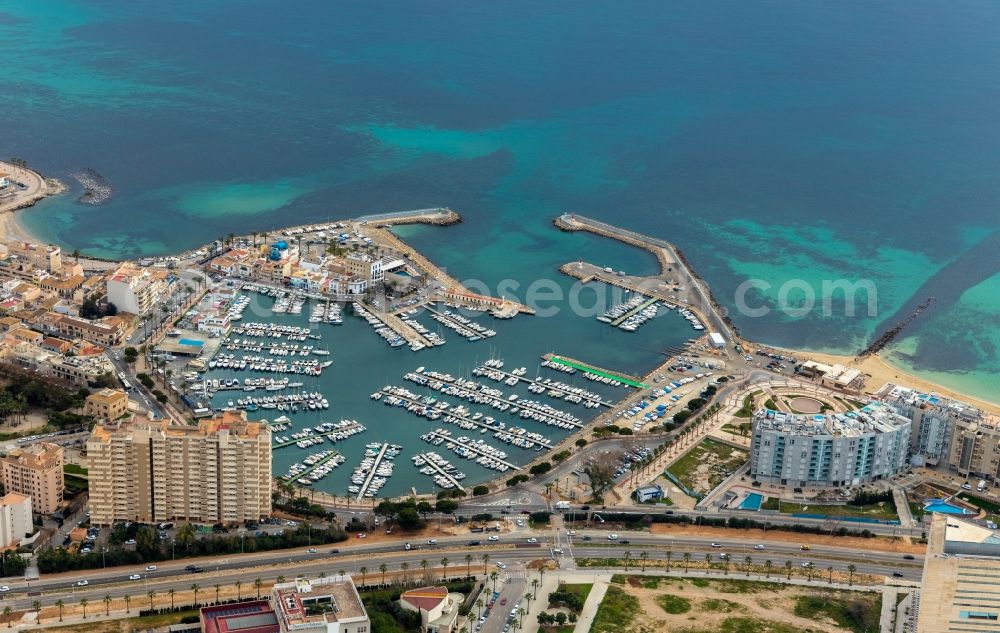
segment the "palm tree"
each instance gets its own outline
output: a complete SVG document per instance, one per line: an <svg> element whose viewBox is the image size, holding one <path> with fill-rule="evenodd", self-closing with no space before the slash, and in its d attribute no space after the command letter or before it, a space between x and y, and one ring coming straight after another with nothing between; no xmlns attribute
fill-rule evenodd
<svg viewBox="0 0 1000 633"><path fill-rule="evenodd" d="M401 565L401 568L403 572L403 585L408 584L408 575L409 563L404 561Z"/></svg>
<svg viewBox="0 0 1000 633"><path fill-rule="evenodd" d="M481 618L482 616L482 608L484 603L482 598L481 597L476 600L476 605L478 609L478 615L477 617Z"/></svg>
<svg viewBox="0 0 1000 633"><path fill-rule="evenodd" d="M666 562L666 567L669 572L671 565L672 551L668 549L665 554Z"/></svg>
<svg viewBox="0 0 1000 633"><path fill-rule="evenodd" d="M447 557L441 559L441 564L443 568L442 576L442 580L446 582L447 576L447 567L450 561Z"/></svg>
<svg viewBox="0 0 1000 633"><path fill-rule="evenodd" d="M385 563L381 563L379 567L379 569L382 575L382 583L381 583L384 587L385 583L385 575L387 571L388 567Z"/></svg>
<svg viewBox="0 0 1000 633"><path fill-rule="evenodd" d="M219 602L219 597L221 586L219 583L215 583L217 584L214 584L215 596L215 603L218 604Z"/></svg>
<svg viewBox="0 0 1000 633"><path fill-rule="evenodd" d="M537 597L537 589L539 588L540 584L538 580L537 579L533 579L531 583L531 585L533 589L533 596Z"/></svg>
<svg viewBox="0 0 1000 633"><path fill-rule="evenodd" d="M467 564L467 577L471 576L471 561L473 560L473 556L470 554L466 554L465 556L465 560Z"/></svg>
<svg viewBox="0 0 1000 633"><path fill-rule="evenodd" d="M751 566L752 562L752 557L748 555L749 556L746 556L744 560L746 565L746 576L750 575Z"/></svg>
<svg viewBox="0 0 1000 633"><path fill-rule="evenodd" d="M237 600L240 601L241 599L241 589L242 581L240 580L236 580L234 584L237 590Z"/></svg>
<svg viewBox="0 0 1000 633"><path fill-rule="evenodd" d="M484 576L487 572L487 564L490 558L489 554L483 554L482 558L484 567L483 572Z"/></svg>
<svg viewBox="0 0 1000 633"><path fill-rule="evenodd" d="M262 585L262 581L259 577L254 580L254 585L256 592L256 597L259 601L260 595L260 590Z"/></svg>
<svg viewBox="0 0 1000 633"><path fill-rule="evenodd" d="M276 579L276 583L284 583L285 581L286 580L284 575L278 575Z"/></svg>
<svg viewBox="0 0 1000 633"><path fill-rule="evenodd" d="M685 552L683 555L684 565L685 563L684 574L688 573L689 565L692 557L690 552Z"/></svg>
<svg viewBox="0 0 1000 633"><path fill-rule="evenodd" d="M175 608L175 602L174 602L176 590L172 588L168 590L168 593L170 597L171 605L171 610L172 612Z"/></svg>
<svg viewBox="0 0 1000 633"><path fill-rule="evenodd" d="M728 555L723 559L724 573L726 575L728 575L728 569L730 565L731 559Z"/></svg>
<svg viewBox="0 0 1000 633"><path fill-rule="evenodd" d="M55 605L58 609L59 615L59 621L62 622L63 620L63 610L65 605L64 600L60 599L56 601Z"/></svg>
<svg viewBox="0 0 1000 633"><path fill-rule="evenodd" d="M106 606L106 617L109 616L110 609L110 605L112 601L112 599L110 595L105 595L103 599L104 602Z"/></svg>
<svg viewBox="0 0 1000 633"><path fill-rule="evenodd" d="M847 568L849 572L849 586L852 586L853 582L853 576L856 571L856 566L852 563L847 566Z"/></svg>
<svg viewBox="0 0 1000 633"><path fill-rule="evenodd" d="M766 578L769 578L773 564L771 560L769 559L765 561Z"/></svg>
<svg viewBox="0 0 1000 633"><path fill-rule="evenodd" d="M424 572L424 576L426 577L426 571L428 564L428 563L427 559L423 559L419 562L420 566Z"/></svg>
<svg viewBox="0 0 1000 633"><path fill-rule="evenodd" d="M155 591L151 590L150 589L147 593L150 603L150 611L154 611L154 603Z"/></svg>
<svg viewBox="0 0 1000 633"><path fill-rule="evenodd" d="M787 573L787 579L790 580L791 575L793 567L793 565L792 561L788 560L787 560L785 564L785 568Z"/></svg>
<svg viewBox="0 0 1000 633"><path fill-rule="evenodd" d="M631 552L627 550L624 554L624 566L626 574L628 572L629 562L631 556Z"/></svg>
<svg viewBox="0 0 1000 633"><path fill-rule="evenodd" d="M198 606L198 594L200 587L197 583L193 583L190 588L193 593L193 599L195 608Z"/></svg>
<svg viewBox="0 0 1000 633"><path fill-rule="evenodd" d="M832 583L832 579L833 567L831 566L827 568L828 574L828 583Z"/></svg>
<svg viewBox="0 0 1000 633"><path fill-rule="evenodd" d="M130 603L131 597L129 594L125 594L123 598L126 608L126 613L130 613Z"/></svg>
<svg viewBox="0 0 1000 633"><path fill-rule="evenodd" d="M526 610L530 610L530 602L533 598L533 596L531 592L529 592L524 595L525 601L526 599L527 604L525 608Z"/></svg>
<svg viewBox="0 0 1000 633"><path fill-rule="evenodd" d="M499 575L497 571L492 571L489 576L493 583L493 587L494 593L496 590L496 583Z"/></svg>
<svg viewBox="0 0 1000 633"><path fill-rule="evenodd" d="M707 570L711 570L711 554L706 554L705 557L706 566Z"/></svg>
<svg viewBox="0 0 1000 633"><path fill-rule="evenodd" d="M647 561L649 556L648 552L644 551L642 552L641 552L639 557L641 560L641 568L644 573L645 570Z"/></svg>
<svg viewBox="0 0 1000 633"><path fill-rule="evenodd" d="M33 600L32 603L32 607L36 614L36 622L40 623L40 619L41 603L39 600Z"/></svg>
<svg viewBox="0 0 1000 633"><path fill-rule="evenodd" d="M367 566L362 566L359 570L362 576L362 585L363 587L366 583L365 581L368 570Z"/></svg>
<svg viewBox="0 0 1000 633"><path fill-rule="evenodd" d="M8 628L12 628L12 621L11 617L12 612L12 608L8 605L9 606L5 606L3 611L4 617L8 624Z"/></svg>
<svg viewBox="0 0 1000 633"><path fill-rule="evenodd" d="M83 614L83 618L86 619L87 615L86 614L86 608L89 601L86 597L80 599L79 603L82 609Z"/></svg>

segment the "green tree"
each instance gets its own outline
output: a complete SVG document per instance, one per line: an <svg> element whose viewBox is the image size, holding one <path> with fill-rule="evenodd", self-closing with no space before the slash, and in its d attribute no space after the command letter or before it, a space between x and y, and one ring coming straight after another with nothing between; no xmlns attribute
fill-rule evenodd
<svg viewBox="0 0 1000 633"><path fill-rule="evenodd" d="M176 536L176 543L188 552L196 539L196 531L194 526L190 523L185 523L179 527Z"/></svg>
<svg viewBox="0 0 1000 633"><path fill-rule="evenodd" d="M152 526L141 526L136 533L136 548L145 559L153 558L159 551L159 546L158 535Z"/></svg>
<svg viewBox="0 0 1000 633"><path fill-rule="evenodd" d="M442 578L443 582L447 580L447 568L450 562L447 557L441 559L441 564L443 568Z"/></svg>
<svg viewBox="0 0 1000 633"><path fill-rule="evenodd" d="M109 616L110 612L110 605L112 601L112 599L110 595L105 595L103 599L104 602L106 607L106 617Z"/></svg>
<svg viewBox="0 0 1000 633"><path fill-rule="evenodd" d="M262 579L258 577L254 581L254 585L256 592L256 597L259 601L260 597L260 592L262 584Z"/></svg>
<svg viewBox="0 0 1000 633"><path fill-rule="evenodd" d="M194 607L198 607L199 603L198 602L198 594L200 587L198 583L193 583L190 588L193 593Z"/></svg>
<svg viewBox="0 0 1000 633"><path fill-rule="evenodd" d="M65 604L62 599L58 599L55 604L58 610L59 616L59 621L62 622L63 620L63 612Z"/></svg>
<svg viewBox="0 0 1000 633"><path fill-rule="evenodd" d="M82 609L83 617L83 619L87 619L86 608L89 602L87 598L85 597L84 597L80 599L79 603Z"/></svg>
<svg viewBox="0 0 1000 633"><path fill-rule="evenodd" d="M150 604L150 611L154 611L154 600L156 593L154 590L149 590L147 593L147 597L149 598Z"/></svg>
<svg viewBox="0 0 1000 633"><path fill-rule="evenodd" d="M852 563L847 566L849 574L849 586L853 586L853 576L856 571L856 566Z"/></svg>
<svg viewBox="0 0 1000 633"><path fill-rule="evenodd" d="M12 609L10 605L5 606L3 611L4 617L7 623L7 628L12 628L12 619L11 617L12 613Z"/></svg>

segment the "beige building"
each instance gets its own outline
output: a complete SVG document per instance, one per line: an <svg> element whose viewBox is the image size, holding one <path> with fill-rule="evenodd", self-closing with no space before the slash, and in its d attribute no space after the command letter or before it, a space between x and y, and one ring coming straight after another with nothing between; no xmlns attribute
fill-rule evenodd
<svg viewBox="0 0 1000 633"><path fill-rule="evenodd" d="M53 514L62 503L62 495L64 487L63 458L63 447L50 443L39 443L21 449L17 449L0 458L0 466L4 488L8 493L14 492L31 497L32 510L37 514Z"/></svg>
<svg viewBox="0 0 1000 633"><path fill-rule="evenodd" d="M948 460L949 468L965 476L981 477L995 482L1000 476L1000 419L982 416L973 420L955 420Z"/></svg>
<svg viewBox="0 0 1000 633"><path fill-rule="evenodd" d="M453 633L457 631L459 609L465 597L458 593L449 593L447 587L441 586L434 586L409 590L401 594L399 601L403 610L419 612L421 619L421 626L423 633Z"/></svg>
<svg viewBox="0 0 1000 633"><path fill-rule="evenodd" d="M107 421L118 419L128 411L129 399L125 391L105 388L87 397L85 403L85 414L100 420Z"/></svg>
<svg viewBox="0 0 1000 633"><path fill-rule="evenodd" d="M953 516L934 514L931 526L921 585L917 633L966 633L1000 631L1000 539L993 530Z"/></svg>
<svg viewBox="0 0 1000 633"><path fill-rule="evenodd" d="M129 262L125 262L107 278L107 295L108 301L116 306L119 311L143 316L149 314L159 301L165 290L165 280L166 271L155 271L141 267Z"/></svg>
<svg viewBox="0 0 1000 633"><path fill-rule="evenodd" d="M224 523L229 524L266 517L271 511L271 436L265 424L247 421L243 412L225 412L215 417L200 421L197 426L182 426L167 420L152 421L142 417L119 420L96 426L87 442L91 519L94 524L108 525L120 519L148 523L175 520L206 524Z"/></svg>
<svg viewBox="0 0 1000 633"><path fill-rule="evenodd" d="M371 633L371 625L367 613L351 577L346 574L311 580L299 577L296 581L274 584L272 591L272 601L282 633L307 631L317 633Z"/></svg>
<svg viewBox="0 0 1000 633"><path fill-rule="evenodd" d="M0 499L0 548L5 548L16 544L34 531L32 516L32 503L30 497L16 492L9 492Z"/></svg>

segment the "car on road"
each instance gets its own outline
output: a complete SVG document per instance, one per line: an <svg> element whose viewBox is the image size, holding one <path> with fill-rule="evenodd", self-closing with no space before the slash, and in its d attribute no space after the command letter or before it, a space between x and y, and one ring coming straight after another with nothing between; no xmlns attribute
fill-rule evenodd
<svg viewBox="0 0 1000 633"><path fill-rule="evenodd" d="M318 553L316 552L318 551L314 548L309 548L308 550L307 548L307 553L312 554Z"/></svg>
<svg viewBox="0 0 1000 633"><path fill-rule="evenodd" d="M721 548L722 546L722 544L717 542L712 542L711 545L712 548Z"/></svg>
<svg viewBox="0 0 1000 633"><path fill-rule="evenodd" d="M814 563L810 562L811 561L806 561L800 565L804 568L810 568L814 567Z"/></svg>
<svg viewBox="0 0 1000 633"><path fill-rule="evenodd" d="M435 539L428 539L427 544L430 545L435 545L437 544L437 540Z"/></svg>
<svg viewBox="0 0 1000 633"><path fill-rule="evenodd" d="M76 586L81 586L79 587L87 586L89 585L89 581L85 580L79 580L81 581L77 581Z"/></svg>
<svg viewBox="0 0 1000 633"><path fill-rule="evenodd" d="M157 566L155 565L147 565L145 569L148 572L152 572L157 570Z"/></svg>
<svg viewBox="0 0 1000 633"><path fill-rule="evenodd" d="M5 585L1 586L0 587L0 593L6 593L10 591L10 587Z"/></svg>
<svg viewBox="0 0 1000 633"><path fill-rule="evenodd" d="M141 575L137 574L133 574L129 576L129 580L136 581L134 580L139 580L141 579Z"/></svg>
<svg viewBox="0 0 1000 633"><path fill-rule="evenodd" d="M619 539L619 535L616 533L610 533L607 537L609 541L615 541Z"/></svg>
<svg viewBox="0 0 1000 633"><path fill-rule="evenodd" d="M630 540L626 539L621 539L619 542L619 544L626 545L630 544Z"/></svg>
<svg viewBox="0 0 1000 633"><path fill-rule="evenodd" d="M363 532L360 532L355 536L359 539L363 539L367 537L367 534Z"/></svg>
<svg viewBox="0 0 1000 633"><path fill-rule="evenodd" d="M505 597L501 599L500 604L502 606L506 606L507 602L507 601L506 597Z"/></svg>
<svg viewBox="0 0 1000 633"><path fill-rule="evenodd" d="M492 535L488 537L488 541L492 542L496 542L500 540L500 537L497 535Z"/></svg>
<svg viewBox="0 0 1000 633"><path fill-rule="evenodd" d="M411 543L407 542L404 546L404 549L408 551L412 549L412 547Z"/></svg>
<svg viewBox="0 0 1000 633"><path fill-rule="evenodd" d="M125 545L136 545L136 540L134 539L129 539L125 541Z"/></svg>
<svg viewBox="0 0 1000 633"><path fill-rule="evenodd" d="M902 557L906 560L914 560L914 556L909 554L907 554Z"/></svg>
<svg viewBox="0 0 1000 633"><path fill-rule="evenodd" d="M468 546L481 546L481 541L477 540L473 540L468 542Z"/></svg>
<svg viewBox="0 0 1000 633"><path fill-rule="evenodd" d="M507 566L506 564L500 561L499 560L496 564L497 568L502 569L500 570L505 570Z"/></svg>
<svg viewBox="0 0 1000 633"><path fill-rule="evenodd" d="M536 543L538 542L537 538L532 537L527 540L527 543Z"/></svg>
<svg viewBox="0 0 1000 633"><path fill-rule="evenodd" d="M575 536L576 535L576 531L574 530L568 530L567 533L567 535L571 536Z"/></svg>
<svg viewBox="0 0 1000 633"><path fill-rule="evenodd" d="M800 546L800 548L801 551L807 551L811 550L811 547L808 545L804 545Z"/></svg>
<svg viewBox="0 0 1000 633"><path fill-rule="evenodd" d="M719 556L720 560L724 560L724 561L729 559L729 554L724 552L723 552L719 554Z"/></svg>
<svg viewBox="0 0 1000 633"><path fill-rule="evenodd" d="M764 550L765 548L766 547L762 544L757 544L752 548L755 550Z"/></svg>
<svg viewBox="0 0 1000 633"><path fill-rule="evenodd" d="M892 576L896 578L902 578L903 576L903 574L899 572L893 572Z"/></svg>
<svg viewBox="0 0 1000 633"><path fill-rule="evenodd" d="M592 539L592 537L588 535L584 535L582 538L583 541L591 541Z"/></svg>

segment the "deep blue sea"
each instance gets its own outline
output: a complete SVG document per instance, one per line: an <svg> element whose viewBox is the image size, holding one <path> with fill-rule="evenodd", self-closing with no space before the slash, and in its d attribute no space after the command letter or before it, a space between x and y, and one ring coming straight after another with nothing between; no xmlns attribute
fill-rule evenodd
<svg viewBox="0 0 1000 633"><path fill-rule="evenodd" d="M877 290L877 315L845 316L835 300L833 314L733 316L745 336L778 345L851 354L930 296L937 300L894 346L893 361L950 386L996 401L1000 378L1000 7L996 2L651 1L647 2L333 2L310 0L283 4L258 0L145 3L99 0L8 0L0 5L0 49L5 78L0 92L0 156L21 156L46 173L67 180L72 169L95 168L116 187L113 201L97 208L76 203L74 193L45 201L23 216L31 230L68 247L107 257L174 252L228 234L371 212L447 205L463 213L465 224L447 229L408 228L405 236L460 278L475 278L494 288L501 279L558 278L557 265L578 258L652 264L598 239L561 234L550 226L554 215L571 209L676 242L728 306L748 278L766 283L748 296L755 307L785 299L798 306L826 280L870 281ZM639 350L635 367L648 366L654 358Z"/></svg>

